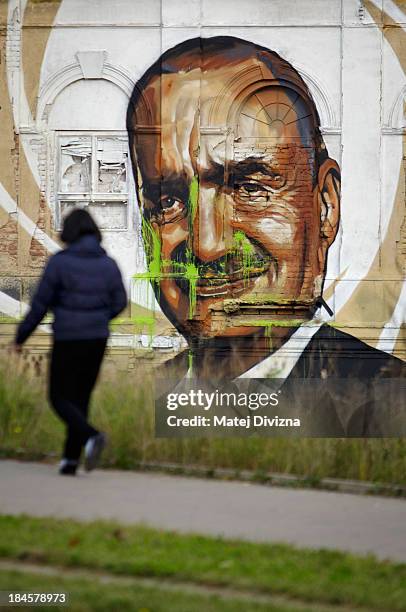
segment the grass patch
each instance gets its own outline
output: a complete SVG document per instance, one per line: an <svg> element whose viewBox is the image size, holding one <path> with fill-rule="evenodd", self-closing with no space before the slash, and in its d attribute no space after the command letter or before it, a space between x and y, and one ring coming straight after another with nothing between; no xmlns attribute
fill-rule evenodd
<svg viewBox="0 0 406 612"><path fill-rule="evenodd" d="M257 602L240 601L236 598L230 601L225 600L215 595L201 595L189 594L157 588L140 586L139 584L129 585L100 584L97 580L89 579L51 577L17 572L0 570L0 590L56 593L65 592L69 598L68 606L47 606L46 610L54 610L78 612L96 611L107 612L213 612L253 612L257 611L280 612L293 612L293 608L283 606L263 605Z"/></svg>
<svg viewBox="0 0 406 612"><path fill-rule="evenodd" d="M118 374L113 377L104 373L93 397L91 412L93 423L108 433L111 443L104 456L104 466L125 469L137 468L140 464L156 462L204 466L211 470L218 468L227 468L235 470L250 470L265 478L269 472L289 473L306 477L308 482L318 483L324 477L351 479L398 485L406 484L406 439L306 439L238 438L216 439L212 438L158 439L154 438L154 410L152 392L153 378L139 365L133 373ZM44 379L30 375L12 359L7 362L0 362L0 456L16 456L34 458L49 455L59 456L62 447L63 427L47 404Z"/></svg>
<svg viewBox="0 0 406 612"><path fill-rule="evenodd" d="M361 557L336 551L299 549L288 545L260 544L195 535L182 535L140 526L122 526L112 522L94 522L85 524L69 520L43 519L24 517L1 516L0 521L1 538L0 545L0 557L12 559L71 567L96 569L124 575L162 578L207 585L226 586L260 593L279 594L311 603L363 606L371 610L406 611L406 564L382 562L372 557Z"/></svg>

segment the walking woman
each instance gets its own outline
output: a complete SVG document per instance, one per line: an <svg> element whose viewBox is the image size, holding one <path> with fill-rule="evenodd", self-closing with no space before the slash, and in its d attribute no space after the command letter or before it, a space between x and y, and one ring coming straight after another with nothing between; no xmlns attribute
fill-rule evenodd
<svg viewBox="0 0 406 612"><path fill-rule="evenodd" d="M30 310L18 328L15 340L15 350L20 353L22 345L39 324L49 309L53 314L53 344L49 377L49 400L55 411L67 426L67 434L60 469L60 474L75 475L83 446L85 450L85 468L88 472L96 467L107 438L87 421L89 402L103 358L109 333L109 321L118 315L126 306L127 298L120 272L114 260L109 257L101 246L101 233L92 217L84 209L76 209L65 218L60 239L68 246L49 259L32 301Z"/></svg>

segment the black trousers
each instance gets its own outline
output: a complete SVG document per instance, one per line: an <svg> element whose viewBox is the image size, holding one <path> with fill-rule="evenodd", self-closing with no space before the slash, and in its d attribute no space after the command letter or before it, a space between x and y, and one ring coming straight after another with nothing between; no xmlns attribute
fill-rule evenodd
<svg viewBox="0 0 406 612"><path fill-rule="evenodd" d="M50 402L55 411L68 427L63 456L71 460L79 460L82 448L89 438L99 432L87 422L90 397L96 382L106 347L106 339L54 341L51 358L49 381L49 396Z"/></svg>

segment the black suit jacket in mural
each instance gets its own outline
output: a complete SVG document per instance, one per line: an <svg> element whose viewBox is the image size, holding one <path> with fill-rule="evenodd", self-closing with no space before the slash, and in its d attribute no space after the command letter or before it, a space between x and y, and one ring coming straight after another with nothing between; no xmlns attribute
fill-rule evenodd
<svg viewBox="0 0 406 612"><path fill-rule="evenodd" d="M290 375L291 377L308 378L322 378L332 377L345 379L350 378L372 379L379 378L398 378L406 375L406 363L391 355L371 347L353 336L328 325L323 325L313 337L302 354Z"/></svg>
<svg viewBox="0 0 406 612"><path fill-rule="evenodd" d="M406 436L406 363L393 356L369 346L355 337L324 324L310 341L283 385L285 403L289 408L289 416L299 416L304 424L300 432L301 436L330 437L395 437ZM184 378L188 369L188 355L185 351L164 364L160 377L164 377L169 385L164 392L169 393L175 380L180 381ZM235 380L230 384L247 393L271 392L276 382L272 379L255 379L243 378ZM275 435L281 435L281 431L275 431Z"/></svg>
<svg viewBox="0 0 406 612"><path fill-rule="evenodd" d="M406 404L405 400L406 380L406 364L399 359L382 351L373 348L356 338L329 326L325 325L315 334L296 364L289 377L290 382L302 380L308 381L317 379L316 392L312 402L308 402L310 434L337 437L343 436L356 437L396 437L406 435ZM297 386L292 387L297 391L301 388Z"/></svg>

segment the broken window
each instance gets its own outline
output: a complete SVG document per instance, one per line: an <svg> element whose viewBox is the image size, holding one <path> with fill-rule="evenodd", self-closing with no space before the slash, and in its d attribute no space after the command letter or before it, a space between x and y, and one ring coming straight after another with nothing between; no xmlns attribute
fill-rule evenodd
<svg viewBox="0 0 406 612"><path fill-rule="evenodd" d="M127 138L122 135L110 135L94 134L92 135L60 135L58 141L59 163L57 195L58 225L60 229L64 217L72 210L77 207L87 207L101 229L109 230L127 229L128 189L128 145Z"/></svg>
<svg viewBox="0 0 406 612"><path fill-rule="evenodd" d="M61 173L60 190L64 193L90 193L91 189L91 155L92 151L91 142L91 138L84 138L70 139L65 138L61 139L60 175Z"/></svg>
<svg viewBox="0 0 406 612"><path fill-rule="evenodd" d="M127 143L124 139L110 138L100 138L97 142L97 170L98 174L97 187L97 191L103 193L126 193L127 189L127 167L128 147Z"/></svg>

